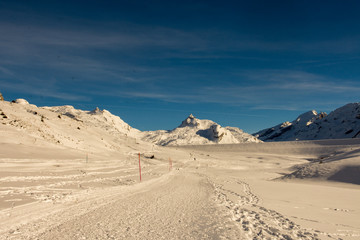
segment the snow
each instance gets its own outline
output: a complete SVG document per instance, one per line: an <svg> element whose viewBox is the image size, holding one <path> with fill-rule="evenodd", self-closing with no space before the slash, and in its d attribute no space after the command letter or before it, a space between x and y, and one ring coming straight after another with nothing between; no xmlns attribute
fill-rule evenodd
<svg viewBox="0 0 360 240"><path fill-rule="evenodd" d="M176 134L186 145L160 146L141 140L147 133L140 132L106 110L85 111L76 109L71 106L49 107L39 107L29 104L24 105L0 101L0 239L313 239L359 239L360 235L360 171L360 139L356 138L310 141L258 142L215 144L224 132L222 139L229 141L251 141L255 139L237 128L223 127L209 120L202 120L190 116L177 128L171 131L162 130L152 135L166 142L170 140L177 141ZM339 116L338 122L358 116L353 104L328 116ZM309 114L297 121L304 125L314 117ZM142 183L139 179L139 152L141 161ZM354 112L341 118L339 115ZM189 142L200 144L191 146ZM316 124L318 119L308 126Z"/></svg>
<svg viewBox="0 0 360 240"><path fill-rule="evenodd" d="M24 105L28 105L29 103L27 100L23 99L16 99L14 102L18 104Z"/></svg>
<svg viewBox="0 0 360 240"><path fill-rule="evenodd" d="M45 107L45 109L52 111L71 118L84 124L89 126L96 127L100 128L114 135L114 134L118 133L127 136L136 137L141 132L138 130L133 128L126 123L119 117L112 114L106 110L100 110L98 107L91 111L84 111L75 109L71 106L60 106L58 107Z"/></svg>
<svg viewBox="0 0 360 240"><path fill-rule="evenodd" d="M158 145L166 146L169 145L177 145L200 144L213 144L217 143L224 144L234 143L255 142L261 142L251 135L246 133L239 129L234 127L227 127L223 128L218 124L210 120L202 120L198 119L191 114L178 126L178 127L170 131L161 130L157 131L153 131L143 132L144 136L141 138L145 141L148 141Z"/></svg>
<svg viewBox="0 0 360 240"><path fill-rule="evenodd" d="M350 138L360 138L360 103L350 103L333 111L328 115L325 113L318 114L315 110L310 111L300 115L297 119L291 122L285 122L274 127L262 130L253 135L264 141L282 141L305 140L333 139Z"/></svg>

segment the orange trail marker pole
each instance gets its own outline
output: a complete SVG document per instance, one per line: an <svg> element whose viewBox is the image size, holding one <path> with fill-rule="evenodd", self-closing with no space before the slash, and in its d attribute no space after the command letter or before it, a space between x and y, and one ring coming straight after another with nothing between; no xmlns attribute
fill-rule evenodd
<svg viewBox="0 0 360 240"><path fill-rule="evenodd" d="M140 183L142 181L141 172L141 168L140 157L140 153L138 154L139 158L139 171L140 179Z"/></svg>

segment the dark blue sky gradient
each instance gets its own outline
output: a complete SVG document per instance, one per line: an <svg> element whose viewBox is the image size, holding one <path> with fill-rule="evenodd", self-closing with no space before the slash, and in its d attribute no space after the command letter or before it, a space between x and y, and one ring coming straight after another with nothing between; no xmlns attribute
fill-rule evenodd
<svg viewBox="0 0 360 240"><path fill-rule="evenodd" d="M284 121L293 119L302 112L314 109L327 112L350 102L358 102L360 94L360 3L356 1L170 1L0 1L0 90L6 99L25 98L30 102L39 106L69 104L82 109L91 110L97 106L107 109L140 130L172 129L191 113L200 118L213 120L222 125L236 126L251 133Z"/></svg>

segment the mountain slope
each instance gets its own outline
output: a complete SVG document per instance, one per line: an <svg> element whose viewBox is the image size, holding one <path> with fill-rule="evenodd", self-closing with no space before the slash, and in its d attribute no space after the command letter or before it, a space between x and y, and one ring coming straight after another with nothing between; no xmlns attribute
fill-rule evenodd
<svg viewBox="0 0 360 240"><path fill-rule="evenodd" d="M295 120L291 122L285 122L270 128L265 129L253 134L256 137L264 141L281 141L304 140L334 139L347 138L360 138L360 103L350 103L335 110L328 115L325 113L318 114L315 110L307 112L301 115Z"/></svg>
<svg viewBox="0 0 360 240"><path fill-rule="evenodd" d="M221 126L210 120L200 120L191 115L181 123L179 127L169 131L162 130L149 132L142 132L133 128L126 123L119 117L112 114L108 111L97 108L92 111L85 111L76 109L72 106L37 107L23 99L18 99L13 102L1 101L0 106L0 131L7 134L11 132L7 141L11 139L12 143L17 143L20 136L28 138L26 141L39 146L65 147L84 151L101 152L107 150L111 150L118 151L135 144L141 139L144 141L141 145L149 145L154 143L160 145L183 145L194 144L227 143L258 142L260 141L253 136L248 134L237 128L231 127L222 128Z"/></svg>
<svg viewBox="0 0 360 240"><path fill-rule="evenodd" d="M131 127L118 117L113 115L108 111L104 110L100 111L97 107L94 111L86 111L78 110L71 106L49 107L38 107L27 102L26 100L20 99L13 102L0 101L0 130L2 134L3 141L11 143L20 143L27 142L34 146L49 146L59 148L63 147L85 151L100 152L111 150L123 150L129 146L135 144L140 131Z"/></svg>
<svg viewBox="0 0 360 240"><path fill-rule="evenodd" d="M182 122L179 127L169 131L164 130L152 131L143 132L143 136L142 140L152 142L159 145L179 145L200 144L223 143L233 143L254 142L258 142L260 141L250 134L245 133L241 130L237 128L232 127L227 127L223 128L218 124L212 121L208 120L202 120L195 118L192 114Z"/></svg>

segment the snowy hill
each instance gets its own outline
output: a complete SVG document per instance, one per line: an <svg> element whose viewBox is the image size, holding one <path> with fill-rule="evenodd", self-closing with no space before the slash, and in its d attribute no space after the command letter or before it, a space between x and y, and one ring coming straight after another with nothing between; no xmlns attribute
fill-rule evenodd
<svg viewBox="0 0 360 240"><path fill-rule="evenodd" d="M253 135L264 141L281 141L304 140L334 139L347 138L360 138L360 103L350 103L335 110L328 115L322 112L318 114L315 110L307 112L301 115L295 120L291 122L286 122L267 129L261 130Z"/></svg>
<svg viewBox="0 0 360 240"><path fill-rule="evenodd" d="M142 139L146 141L152 142L159 145L179 145L200 144L223 143L233 143L256 142L260 142L258 139L251 135L243 132L243 131L237 128L231 127L227 127L223 128L218 124L212 121L208 120L202 120L195 118L192 114L182 122L179 127L169 131L164 130L152 131L143 132L144 135Z"/></svg>
<svg viewBox="0 0 360 240"><path fill-rule="evenodd" d="M118 133L128 136L136 137L140 132L139 130L133 128L122 120L121 118L112 114L106 110L101 110L97 107L92 111L86 111L78 110L71 106L60 106L58 107L43 107L43 108L66 116L71 118L82 122L88 125L96 126L114 134Z"/></svg>
<svg viewBox="0 0 360 240"><path fill-rule="evenodd" d="M67 148L84 151L99 152L106 150L117 150L126 148L130 149L136 146L136 138L138 138L140 131L131 127L118 117L113 115L109 111L96 109L92 111L86 111L78 110L71 106L47 107L38 107L29 103L22 98L12 102L0 101L0 130L2 133L2 141L10 143L18 143L35 146L49 146L59 148Z"/></svg>
<svg viewBox="0 0 360 240"><path fill-rule="evenodd" d="M212 121L208 120L200 120L191 115L187 119L183 121L179 127L171 131L162 130L149 132L142 132L130 126L119 117L112 114L108 111L97 108L92 111L87 111L76 109L72 106L38 107L23 99L18 99L12 102L0 101L0 130L3 134L3 138L7 138L7 141L13 143L23 143L27 142L31 145L59 147L63 147L85 151L92 151L101 152L105 150L116 150L127 148L138 148L137 143L141 140L143 146L155 144L162 145L183 145L194 144L227 143L258 142L260 141L253 136L248 134L237 128L228 127L224 128Z"/></svg>

